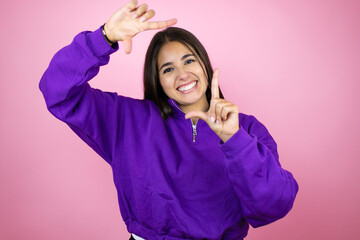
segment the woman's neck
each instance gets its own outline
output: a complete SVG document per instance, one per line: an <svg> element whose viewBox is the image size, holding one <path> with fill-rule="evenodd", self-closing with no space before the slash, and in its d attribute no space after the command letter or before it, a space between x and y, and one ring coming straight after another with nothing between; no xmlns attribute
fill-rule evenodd
<svg viewBox="0 0 360 240"><path fill-rule="evenodd" d="M203 98L197 102L193 104L189 105L179 105L179 106L185 114L186 113L193 111L200 111L207 112L209 108L209 104L205 96L204 98Z"/></svg>

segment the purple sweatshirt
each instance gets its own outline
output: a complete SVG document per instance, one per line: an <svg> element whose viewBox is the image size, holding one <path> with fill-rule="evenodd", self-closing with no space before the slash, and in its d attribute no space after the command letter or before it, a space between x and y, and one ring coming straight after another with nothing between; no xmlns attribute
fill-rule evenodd
<svg viewBox="0 0 360 240"><path fill-rule="evenodd" d="M164 121L157 106L151 100L140 100L126 97L92 88L88 83L99 71L100 66L107 64L111 54L118 50L118 44L113 48L105 41L100 29L93 32L82 32L75 37L72 43L56 53L38 85L43 94L49 111L57 118L64 122L112 167L114 181L117 191L120 211L128 231L148 240L213 239L241 239L247 235L249 226L258 227L272 222L285 216L291 209L298 190L298 185L290 172L280 166L276 143L265 127L253 116L240 113L239 118L240 129L224 144L203 120L199 120L194 130L190 119L185 119L185 115L171 98L172 115Z"/></svg>

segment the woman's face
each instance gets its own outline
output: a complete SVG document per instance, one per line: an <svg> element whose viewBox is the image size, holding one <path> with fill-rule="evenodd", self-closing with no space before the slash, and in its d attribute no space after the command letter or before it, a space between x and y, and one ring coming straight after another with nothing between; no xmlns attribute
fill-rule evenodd
<svg viewBox="0 0 360 240"><path fill-rule="evenodd" d="M206 97L205 93L208 86L206 75L202 67L203 63L199 61L187 47L181 43L176 41L171 41L162 46L159 52L157 64L161 86L168 97L174 99L182 109L186 113L193 110L198 110L207 111L209 106Z"/></svg>

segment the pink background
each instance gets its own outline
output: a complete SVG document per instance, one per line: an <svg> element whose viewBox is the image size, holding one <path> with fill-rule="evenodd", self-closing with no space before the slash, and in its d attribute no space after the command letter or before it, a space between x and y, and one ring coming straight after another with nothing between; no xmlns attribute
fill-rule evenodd
<svg viewBox="0 0 360 240"><path fill-rule="evenodd" d="M300 186L300 190L293 209L285 218L267 226L249 231L248 240L274 239L360 239L360 109L359 105L360 75L360 2L355 0L299 0L295 1L277 0L198 1L190 0L175 1L159 0L148 0L148 4L157 11L156 20L178 17L178 26L190 30L202 41L208 51L214 66L220 68L220 84L226 98L239 106L241 112L254 115L267 126L279 146L280 160L284 168L292 171ZM41 93L38 88L38 82L56 51L70 43L77 33L84 30L96 30L126 1L44 0L1 2L0 87L0 239L95 239L128 239L129 235L121 218L110 167L63 123L54 118L47 110ZM145 52L154 31L140 34L134 39L132 55L125 55L121 50L113 55L111 61L90 84L94 87L137 98L142 98L142 71Z"/></svg>

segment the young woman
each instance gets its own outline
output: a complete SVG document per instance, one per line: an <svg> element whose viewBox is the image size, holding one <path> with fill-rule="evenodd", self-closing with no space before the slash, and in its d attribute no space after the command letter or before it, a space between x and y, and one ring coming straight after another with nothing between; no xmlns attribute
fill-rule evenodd
<svg viewBox="0 0 360 240"><path fill-rule="evenodd" d="M219 70L213 71L207 53L195 36L183 29L171 27L176 21L147 22L154 16L154 10L147 10L147 4L138 5L136 0L131 0L111 17L104 26L93 32L82 32L75 37L72 43L55 54L39 85L49 110L54 116L69 125L71 129L111 165L121 213L132 239L167 239L171 240L190 239L243 239L247 234L249 226L258 227L272 222L285 216L291 209L298 190L298 186L291 173L281 168L275 142L265 127L255 117L238 112L237 106L224 99L218 86ZM131 39L139 32L151 29L167 28L154 36L146 54L144 70L144 100L138 100L91 88L87 82L98 74L100 66L108 64L110 55L118 50L118 41L122 41L126 53L130 53L132 48Z"/></svg>

